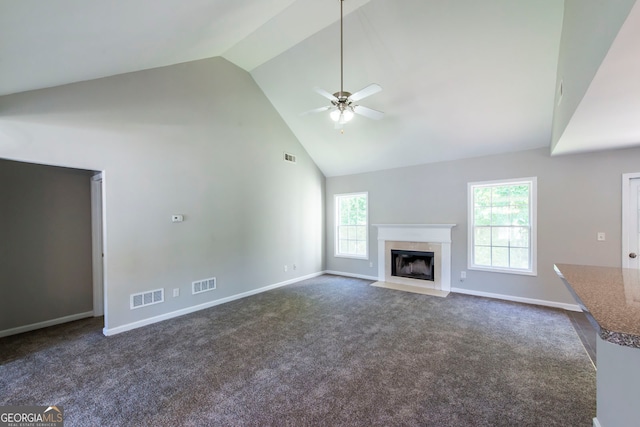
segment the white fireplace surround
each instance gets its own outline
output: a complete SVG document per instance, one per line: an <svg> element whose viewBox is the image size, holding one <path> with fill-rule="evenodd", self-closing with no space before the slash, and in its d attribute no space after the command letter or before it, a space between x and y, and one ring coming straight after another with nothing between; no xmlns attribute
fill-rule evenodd
<svg viewBox="0 0 640 427"><path fill-rule="evenodd" d="M385 271L386 265L385 258L386 254L385 245L387 241L426 243L437 243L441 246L440 267L441 274L440 281L440 290L449 292L451 288L451 229L457 224L373 224L378 230L378 279L381 283L385 281Z"/></svg>

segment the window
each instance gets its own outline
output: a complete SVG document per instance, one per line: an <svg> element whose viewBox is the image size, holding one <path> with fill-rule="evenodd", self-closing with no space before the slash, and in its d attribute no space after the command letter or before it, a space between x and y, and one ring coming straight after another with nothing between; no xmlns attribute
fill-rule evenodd
<svg viewBox="0 0 640 427"><path fill-rule="evenodd" d="M368 258L368 193L363 193L341 194L335 195L335 212L336 216L335 221L336 226L335 245L335 255L341 257Z"/></svg>
<svg viewBox="0 0 640 427"><path fill-rule="evenodd" d="M536 207L537 179L533 177L519 179L472 183L468 184L469 209L468 262L468 269L484 270L529 275L536 275Z"/></svg>

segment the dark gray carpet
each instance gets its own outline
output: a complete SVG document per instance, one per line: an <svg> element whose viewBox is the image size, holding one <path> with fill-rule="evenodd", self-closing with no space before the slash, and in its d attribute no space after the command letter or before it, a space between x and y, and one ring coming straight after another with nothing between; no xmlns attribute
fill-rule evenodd
<svg viewBox="0 0 640 427"><path fill-rule="evenodd" d="M0 405L63 405L67 426L302 426L306 425L419 426L590 426L595 413L595 371L564 311L454 294L445 299L372 287L365 281L327 275L115 336L103 337L99 321L92 319L0 339Z"/></svg>

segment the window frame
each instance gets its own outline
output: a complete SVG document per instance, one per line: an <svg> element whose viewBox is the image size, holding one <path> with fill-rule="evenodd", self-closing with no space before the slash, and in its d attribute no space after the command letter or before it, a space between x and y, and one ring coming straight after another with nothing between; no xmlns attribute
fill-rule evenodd
<svg viewBox="0 0 640 427"><path fill-rule="evenodd" d="M369 195L367 191L360 192L344 193L334 194L334 257L356 259L368 260L369 258ZM366 205L365 246L365 254L361 255L345 253L341 253L339 249L339 244L340 210L339 199L343 197L353 197L356 196L366 196Z"/></svg>
<svg viewBox="0 0 640 427"><path fill-rule="evenodd" d="M523 178L506 179L476 182L468 182L468 235L467 244L468 248L467 269L473 270L531 276L537 276L537 177L527 177ZM529 197L529 219L530 223L529 244L529 249L530 269L522 269L510 267L500 267L480 265L475 264L474 254L475 240L475 220L474 189L478 187L490 187L508 185L527 184L530 186Z"/></svg>

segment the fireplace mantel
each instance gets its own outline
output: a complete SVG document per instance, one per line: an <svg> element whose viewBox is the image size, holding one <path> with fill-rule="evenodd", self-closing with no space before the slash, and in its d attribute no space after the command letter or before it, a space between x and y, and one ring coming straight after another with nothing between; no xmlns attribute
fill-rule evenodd
<svg viewBox="0 0 640 427"><path fill-rule="evenodd" d="M378 230L378 240L412 241L423 242L446 243L451 243L451 230L457 224L373 224Z"/></svg>
<svg viewBox="0 0 640 427"><path fill-rule="evenodd" d="M440 290L448 292L451 286L451 230L457 224L373 224L378 230L378 280L384 283L386 266L385 259L385 242L389 241L406 242L413 242L436 243L441 245L441 255L440 259L441 267Z"/></svg>

